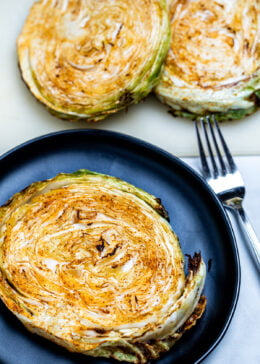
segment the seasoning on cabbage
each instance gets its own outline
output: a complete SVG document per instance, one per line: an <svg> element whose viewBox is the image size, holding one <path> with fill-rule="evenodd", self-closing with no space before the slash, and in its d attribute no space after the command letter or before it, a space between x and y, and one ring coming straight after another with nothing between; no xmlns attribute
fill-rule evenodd
<svg viewBox="0 0 260 364"><path fill-rule="evenodd" d="M40 0L33 5L17 42L19 63L23 79L37 100L46 105L53 114L61 118L73 120L84 119L91 121L97 121L133 103L137 103L148 94L159 80L159 76L164 59L169 47L170 33L168 13L165 0L81 0Z"/></svg>
<svg viewBox="0 0 260 364"><path fill-rule="evenodd" d="M94 356L110 357L134 363L144 363L159 356L163 352L167 351L184 332L194 325L205 309L206 299L201 295L206 275L205 265L199 253L189 258L189 273L185 277L183 256L178 240L167 220L167 215L159 200L146 192L116 178L84 170L69 174L61 174L49 180L34 183L26 189L18 193L5 205L0 208L0 297L6 305L23 323L29 330L53 341L72 351Z"/></svg>
<svg viewBox="0 0 260 364"><path fill-rule="evenodd" d="M217 119L239 119L256 111L260 86L260 49L259 24L260 2L256 0L224 0L220 1L206 0L187 0L183 1L173 0L170 7L171 29L172 34L170 49L167 56L164 70L160 82L155 91L162 102L170 106L174 115L194 118L215 112Z"/></svg>

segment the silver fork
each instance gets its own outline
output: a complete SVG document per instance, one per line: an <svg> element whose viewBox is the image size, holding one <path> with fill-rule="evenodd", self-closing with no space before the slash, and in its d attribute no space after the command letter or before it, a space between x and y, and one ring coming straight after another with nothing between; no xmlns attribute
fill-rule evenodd
<svg viewBox="0 0 260 364"><path fill-rule="evenodd" d="M219 126L214 115L211 116L207 116L195 122L196 133L198 141L199 150L202 167L202 175L216 194L222 203L224 207L232 211L240 222L240 224L248 238L252 254L255 259L256 265L260 271L260 243L250 222L243 208L242 204L245 194L245 185L222 134ZM207 147L209 158L211 165L208 163L204 146L202 141L203 140ZM200 129L203 129L204 138L202 139ZM221 152L223 150L224 158Z"/></svg>

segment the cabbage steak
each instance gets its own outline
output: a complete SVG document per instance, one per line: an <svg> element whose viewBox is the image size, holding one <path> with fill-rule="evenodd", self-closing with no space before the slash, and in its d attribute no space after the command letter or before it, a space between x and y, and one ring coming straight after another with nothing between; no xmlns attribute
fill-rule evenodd
<svg viewBox="0 0 260 364"><path fill-rule="evenodd" d="M32 94L55 115L63 119L96 121L104 118L110 114L122 109L133 103L137 103L149 93L159 80L159 76L165 56L169 48L170 32L168 12L165 0L53 0L39 0L33 5L17 41L18 56L22 77Z"/></svg>
<svg viewBox="0 0 260 364"><path fill-rule="evenodd" d="M162 102L170 106L173 115L191 118L195 118L214 113L219 120L238 119L250 114L257 110L260 85L260 17L260 0L172 0L170 7L171 31L171 45L166 59L165 66L160 82L154 91Z"/></svg>
<svg viewBox="0 0 260 364"><path fill-rule="evenodd" d="M110 357L134 363L145 363L149 360L157 358L161 353L169 350L185 331L194 325L205 309L206 299L201 295L206 275L205 265L199 253L189 258L189 271L186 277L184 270L184 258L177 238L167 220L167 215L159 200L144 191L116 178L84 170L69 174L61 174L49 180L34 183L24 190L18 193L5 205L0 208L0 296L5 304L29 330L53 341L71 351L94 356Z"/></svg>

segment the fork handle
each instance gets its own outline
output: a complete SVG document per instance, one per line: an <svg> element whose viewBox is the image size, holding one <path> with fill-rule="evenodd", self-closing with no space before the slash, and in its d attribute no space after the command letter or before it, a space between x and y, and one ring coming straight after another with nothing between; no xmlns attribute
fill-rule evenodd
<svg viewBox="0 0 260 364"><path fill-rule="evenodd" d="M256 234L249 220L245 211L242 206L236 206L238 207L231 209L236 212L237 212L237 216L240 221L240 224L248 238L248 240L250 244L251 251L256 263L257 267L260 272L260 243Z"/></svg>

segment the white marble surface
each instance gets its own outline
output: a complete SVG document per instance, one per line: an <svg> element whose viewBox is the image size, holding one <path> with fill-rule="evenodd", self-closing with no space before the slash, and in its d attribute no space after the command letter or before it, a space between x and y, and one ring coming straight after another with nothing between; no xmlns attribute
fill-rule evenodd
<svg viewBox="0 0 260 364"><path fill-rule="evenodd" d="M236 310L228 330L220 343L215 349L203 362L203 364L260 364L260 273L256 268L250 254L244 238L238 230L236 223L231 215L231 219L237 240L241 264L241 283L240 294ZM243 176L247 189L246 197L244 202L244 206L254 227L257 234L260 238L260 156L254 157L236 157L235 160ZM182 159L196 169L200 169L200 161L196 158Z"/></svg>

